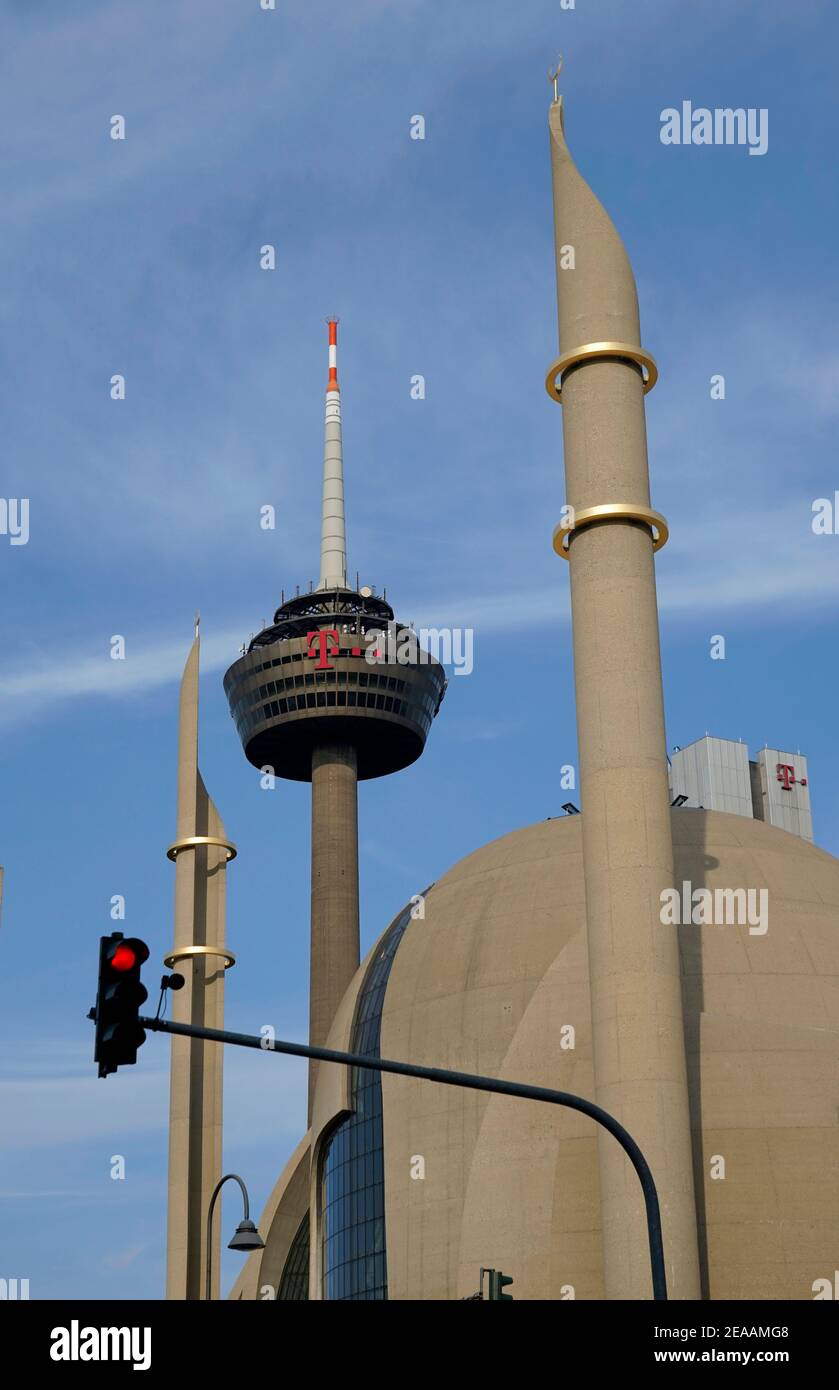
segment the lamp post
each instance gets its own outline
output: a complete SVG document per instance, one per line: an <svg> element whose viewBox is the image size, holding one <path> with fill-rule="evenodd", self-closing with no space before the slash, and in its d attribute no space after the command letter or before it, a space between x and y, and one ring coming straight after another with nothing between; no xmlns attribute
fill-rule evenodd
<svg viewBox="0 0 839 1390"><path fill-rule="evenodd" d="M206 1300L211 1301L212 1261L212 1221L215 1203L221 1189L225 1182L232 1179L238 1183L243 1196L244 1214L227 1248L251 1253L253 1250L265 1248L255 1224L249 1219L249 1200L247 1190L243 1181L238 1175L230 1173L221 1178L214 1189L209 1205L207 1225Z"/></svg>

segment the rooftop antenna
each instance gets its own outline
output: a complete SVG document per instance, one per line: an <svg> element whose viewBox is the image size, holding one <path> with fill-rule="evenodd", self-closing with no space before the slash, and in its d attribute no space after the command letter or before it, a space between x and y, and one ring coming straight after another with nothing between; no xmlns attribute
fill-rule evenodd
<svg viewBox="0 0 839 1390"><path fill-rule="evenodd" d="M318 589L346 589L346 536L344 490L341 404L337 370L337 340L338 318L330 317L327 321L329 333L328 344L329 371L325 405L325 430L320 578Z"/></svg>
<svg viewBox="0 0 839 1390"><path fill-rule="evenodd" d="M560 54L556 67L548 72L548 79L552 82L554 95L553 100L556 105L559 101L558 82L564 60Z"/></svg>

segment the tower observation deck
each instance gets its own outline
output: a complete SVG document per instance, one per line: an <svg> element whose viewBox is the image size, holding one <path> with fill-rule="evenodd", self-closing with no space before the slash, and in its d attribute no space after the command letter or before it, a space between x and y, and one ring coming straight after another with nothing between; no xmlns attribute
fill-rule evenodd
<svg viewBox="0 0 839 1390"><path fill-rule="evenodd" d="M419 645L413 630L398 622L390 605L366 587L356 592L347 583L341 403L337 374L337 320L329 320L329 374L326 397L320 580L316 590L287 599L275 612L272 624L252 638L247 652L225 673L224 687L245 754L250 764L287 780L312 782L312 932L310 1006L310 1044L324 1044L336 1009L359 963L357 815L357 782L399 771L413 763L421 754L447 685L443 666ZM310 1108L317 1064L310 1063Z"/></svg>
<svg viewBox="0 0 839 1390"><path fill-rule="evenodd" d="M419 758L446 688L443 667L425 653L416 663L399 663L396 654L411 647L412 632L395 621L393 609L381 598L343 588L329 591L319 590L287 600L275 613L273 623L252 640L248 653L231 667L223 680L231 711L247 758L256 768L269 768L278 776L295 781L311 781L313 752L319 744L336 740L351 743L356 751L359 781L402 770ZM377 650L382 657L367 660Z"/></svg>

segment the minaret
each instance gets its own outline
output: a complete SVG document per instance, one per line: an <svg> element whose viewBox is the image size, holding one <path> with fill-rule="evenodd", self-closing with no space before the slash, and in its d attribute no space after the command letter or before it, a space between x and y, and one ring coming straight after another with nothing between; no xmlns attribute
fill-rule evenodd
<svg viewBox="0 0 839 1390"><path fill-rule="evenodd" d="M227 840L224 825L204 785L198 766L198 686L200 642L197 629L181 681L179 715L177 837L166 853L175 863L174 946L165 963L186 978L183 990L168 993L174 1022L223 1029L224 971L235 960L225 948L226 864L237 854L234 846ZM205 1297L207 1213L213 1190L222 1173L222 1091L223 1047L202 1040L173 1037L171 1041L167 1264L167 1300L197 1300ZM217 1215L214 1234L212 1298L219 1298L220 1222Z"/></svg>
<svg viewBox="0 0 839 1390"><path fill-rule="evenodd" d="M395 619L393 609L368 586L356 593L347 584L341 405L337 368L337 320L330 319L326 408L320 579L315 591L282 602L271 625L252 639L248 652L225 673L224 686L248 761L265 773L312 784L310 1043L321 1046L359 962L358 830L357 782L402 770L419 757L447 686L444 671ZM318 1065L309 1063L309 1118Z"/></svg>
<svg viewBox="0 0 839 1390"><path fill-rule="evenodd" d="M566 503L573 510L555 530L554 548L569 561L596 1099L629 1129L649 1161L660 1195L670 1298L700 1298L696 1216L677 930L660 922L660 893L674 883L654 556L668 538L665 520L650 507L644 396L656 382L656 364L641 345L636 287L627 255L612 222L575 167L565 141L562 99L556 96L549 118L553 176L560 356L548 374L548 392L562 404ZM645 1220L637 1179L619 1146L602 1129L598 1135L606 1294L609 1299L648 1299L651 1295Z"/></svg>

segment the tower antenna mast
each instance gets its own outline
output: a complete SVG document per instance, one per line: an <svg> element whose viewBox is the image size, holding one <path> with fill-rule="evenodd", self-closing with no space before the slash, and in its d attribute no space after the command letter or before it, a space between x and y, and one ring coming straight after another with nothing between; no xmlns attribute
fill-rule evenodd
<svg viewBox="0 0 839 1390"><path fill-rule="evenodd" d="M337 371L337 338L338 318L327 319L329 334L329 372L326 392L320 580L318 590L347 589L346 542L341 405Z"/></svg>

